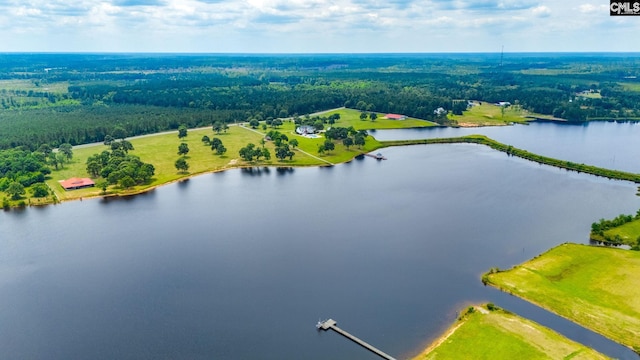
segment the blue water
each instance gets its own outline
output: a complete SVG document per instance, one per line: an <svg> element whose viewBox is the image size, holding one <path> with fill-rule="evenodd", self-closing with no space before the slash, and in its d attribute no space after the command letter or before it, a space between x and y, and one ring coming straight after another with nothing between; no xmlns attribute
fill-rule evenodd
<svg viewBox="0 0 640 360"><path fill-rule="evenodd" d="M591 222L625 213L635 213L640 206L635 184L565 171L511 157L479 145L459 144L451 145L425 145L384 149L387 162L364 158L333 167L285 169L253 168L199 176L185 182L167 185L145 195L114 201L92 200L0 213L0 359L375 359L372 354L332 332L318 333L314 326L319 318L334 318L341 327L400 359L414 355L446 329L465 305L489 301L553 327L568 336L619 358L637 358L632 352L528 304L481 284L480 275L491 267L509 268L565 241L587 243Z"/></svg>
<svg viewBox="0 0 640 360"><path fill-rule="evenodd" d="M528 125L522 125L470 128L454 128L440 127L417 129L383 130L371 131L371 134L379 140L390 140L455 137L476 134L485 135L500 142L538 154L574 162L635 173L640 173L640 122L590 122L582 124L555 123L549 122L533 122Z"/></svg>

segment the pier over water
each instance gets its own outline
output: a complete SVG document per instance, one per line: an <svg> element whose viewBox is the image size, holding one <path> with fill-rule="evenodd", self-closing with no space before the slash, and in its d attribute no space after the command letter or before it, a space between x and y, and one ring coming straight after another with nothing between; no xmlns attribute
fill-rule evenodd
<svg viewBox="0 0 640 360"><path fill-rule="evenodd" d="M329 319L323 322L321 320L317 325L318 330L322 330L326 331L331 329L356 343L372 352L381 357L388 360L396 360L395 358L389 355L378 349L366 342L352 335L346 331L336 326L337 322L333 319Z"/></svg>

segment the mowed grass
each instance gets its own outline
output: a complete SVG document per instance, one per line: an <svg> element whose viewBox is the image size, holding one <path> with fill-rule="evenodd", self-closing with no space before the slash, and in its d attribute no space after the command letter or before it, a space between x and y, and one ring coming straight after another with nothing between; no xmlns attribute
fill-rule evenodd
<svg viewBox="0 0 640 360"><path fill-rule="evenodd" d="M499 309L489 311L486 306L476 306L474 311L463 316L437 341L429 348L413 360L450 359L489 359L493 360L530 359L609 359L604 355L583 345L570 340L548 328L526 319Z"/></svg>
<svg viewBox="0 0 640 360"><path fill-rule="evenodd" d="M615 341L633 348L636 352L640 351L640 252L611 248L607 248L573 244L563 244L525 263L507 271L488 274L482 278L485 282L511 294L518 296L593 330Z"/></svg>
<svg viewBox="0 0 640 360"><path fill-rule="evenodd" d="M527 116L531 116L532 114L518 106L514 105L504 108L504 116L502 112L503 107L493 104L485 102L475 102L477 105L471 107L461 115L448 114L449 119L454 120L461 126L489 126L506 125L512 123L524 123L530 120Z"/></svg>
<svg viewBox="0 0 640 360"><path fill-rule="evenodd" d="M368 118L365 120L361 120L360 117L361 111L353 109L342 108L330 111L322 114L321 117L326 117L337 113L341 116L338 122L333 126L348 127L352 126L357 130L386 129L415 128L437 126L438 124L429 121L417 119L409 117L404 120L392 120L383 118L387 114L381 113L376 113L378 117L376 120L372 121ZM365 112L368 114L371 112Z"/></svg>
<svg viewBox="0 0 640 360"><path fill-rule="evenodd" d="M134 194L156 186L168 183L198 174L240 167L263 166L289 167L294 166L325 166L349 161L358 155L378 149L384 146L369 135L363 148L355 146L347 148L339 141L335 141L335 150L322 154L318 154L318 146L326 141L324 137L312 139L295 134L295 124L291 121L285 121L283 125L276 129L252 129L239 126L230 126L227 132L217 134L210 128L189 130L187 138L179 139L176 132L146 136L130 139L135 149L129 153L138 156L145 162L153 164L155 168L155 175L150 183L126 189L110 186L106 194ZM89 177L86 168L86 162L89 156L110 149L102 144L93 146L74 149L74 159L58 171L54 171L47 183L60 200L69 200L102 195L99 188L88 188L70 191L66 191L60 186L59 181L74 177ZM292 159L279 160L275 156L275 145L271 142L266 142L265 147L271 151L271 159L266 161L263 157L260 161L245 162L239 156L239 150L250 143L261 146L260 141L269 130L276 130L286 135L290 139L297 139L299 144ZM187 173L178 172L174 162L181 156L177 155L178 147L181 142L187 143L190 150L186 158L190 168ZM218 155L201 141L204 134L211 138L218 137L228 150L223 156ZM341 119L333 126L351 127L349 121ZM42 202L52 202L46 199ZM377 120L373 125L378 125Z"/></svg>

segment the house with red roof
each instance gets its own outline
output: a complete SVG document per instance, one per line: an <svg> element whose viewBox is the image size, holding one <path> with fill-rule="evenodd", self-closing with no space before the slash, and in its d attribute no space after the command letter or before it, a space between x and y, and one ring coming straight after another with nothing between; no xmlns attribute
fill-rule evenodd
<svg viewBox="0 0 640 360"><path fill-rule="evenodd" d="M395 120L404 120L408 117L407 116L398 114L386 114L385 117L386 119Z"/></svg>
<svg viewBox="0 0 640 360"><path fill-rule="evenodd" d="M69 179L60 181L61 186L66 190L72 190L95 186L95 182L92 180L88 178L71 178Z"/></svg>

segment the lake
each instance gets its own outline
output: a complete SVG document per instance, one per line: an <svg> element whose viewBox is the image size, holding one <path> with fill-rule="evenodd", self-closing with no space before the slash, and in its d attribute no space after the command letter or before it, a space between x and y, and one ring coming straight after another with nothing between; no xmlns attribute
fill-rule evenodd
<svg viewBox="0 0 640 360"><path fill-rule="evenodd" d="M117 200L88 200L0 213L0 358L59 359L376 359L372 354L332 332L316 332L317 319L334 318L342 328L400 359L414 355L446 329L465 305L489 301L560 330L567 335L621 358L633 358L633 353L520 300L481 285L480 276L491 267L509 268L565 241L587 243L591 222L640 209L635 184L604 179L532 163L475 144L425 145L382 149L387 161L363 158L333 167L284 169L253 168L203 175L138 196Z"/></svg>
<svg viewBox="0 0 640 360"><path fill-rule="evenodd" d="M538 121L524 125L502 126L471 128L458 128L438 127L418 129L404 129L371 131L371 135L375 136L378 140L389 140L435 138L456 137L475 134L485 135L497 141L523 149L537 154L569 161L635 173L640 173L640 148L637 143L640 138L640 122L605 122L567 123Z"/></svg>

